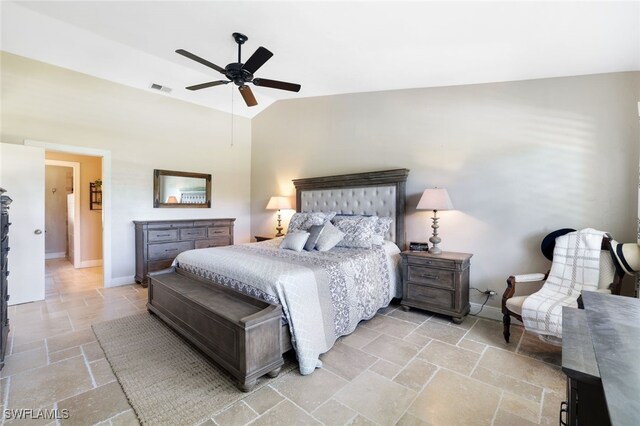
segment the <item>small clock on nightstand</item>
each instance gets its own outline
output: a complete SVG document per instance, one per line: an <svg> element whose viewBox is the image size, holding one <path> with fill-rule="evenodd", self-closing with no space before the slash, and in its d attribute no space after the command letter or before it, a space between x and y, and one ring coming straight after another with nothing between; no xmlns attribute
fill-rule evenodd
<svg viewBox="0 0 640 426"><path fill-rule="evenodd" d="M273 235L256 235L254 237L257 243L258 242L270 240L275 238L275 236Z"/></svg>
<svg viewBox="0 0 640 426"><path fill-rule="evenodd" d="M427 252L411 251L405 251L401 253L402 259L403 281L403 297L401 303L403 309L407 310L412 307L446 315L450 315L454 323L461 323L469 311L469 271L471 254L465 253L445 252L435 255Z"/></svg>

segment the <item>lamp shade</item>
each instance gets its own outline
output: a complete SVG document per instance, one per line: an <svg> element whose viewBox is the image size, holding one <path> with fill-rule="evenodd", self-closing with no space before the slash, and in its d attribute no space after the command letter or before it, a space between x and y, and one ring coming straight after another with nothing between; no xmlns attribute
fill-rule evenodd
<svg viewBox="0 0 640 426"><path fill-rule="evenodd" d="M267 210L293 209L291 201L289 197L279 196L272 196L269 201L266 207Z"/></svg>
<svg viewBox="0 0 640 426"><path fill-rule="evenodd" d="M167 203L178 203L178 201L176 197L177 196L169 196L167 200Z"/></svg>
<svg viewBox="0 0 640 426"><path fill-rule="evenodd" d="M416 208L420 210L452 210L453 206L449 196L447 190L443 188L429 188L424 191L422 196Z"/></svg>

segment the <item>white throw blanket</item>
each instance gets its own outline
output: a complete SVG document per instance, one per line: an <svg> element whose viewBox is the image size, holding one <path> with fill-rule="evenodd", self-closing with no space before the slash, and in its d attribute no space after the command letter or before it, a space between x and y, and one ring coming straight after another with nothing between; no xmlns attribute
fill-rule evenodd
<svg viewBox="0 0 640 426"><path fill-rule="evenodd" d="M598 288L601 244L605 232L588 228L579 231L573 232L557 238L553 256L553 261L548 278L540 290L525 299L522 309L522 318L527 331L562 338L562 306L577 307L577 300L583 290L594 291Z"/></svg>

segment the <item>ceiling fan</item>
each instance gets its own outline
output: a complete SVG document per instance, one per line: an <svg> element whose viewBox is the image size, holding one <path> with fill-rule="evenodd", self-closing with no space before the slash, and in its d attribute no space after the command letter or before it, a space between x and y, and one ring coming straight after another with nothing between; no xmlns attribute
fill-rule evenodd
<svg viewBox="0 0 640 426"><path fill-rule="evenodd" d="M228 64L225 69L208 61L183 49L176 50L176 53L200 63L217 71L226 76L228 80L221 80L204 83L186 87L186 89L193 91L226 84L232 82L237 85L240 92L247 106L251 107L257 105L257 102L248 83L254 84L255 86L266 87L295 92L299 92L301 86L297 84L268 79L254 78L254 73L268 60L273 56L272 52L262 46L258 48L244 65L241 61L241 47L249 38L245 35L237 32L232 34L238 46L238 62Z"/></svg>

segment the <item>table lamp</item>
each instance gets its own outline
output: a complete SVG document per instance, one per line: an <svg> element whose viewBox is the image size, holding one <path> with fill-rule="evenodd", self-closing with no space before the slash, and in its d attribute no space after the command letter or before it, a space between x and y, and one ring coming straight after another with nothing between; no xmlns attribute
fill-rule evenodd
<svg viewBox="0 0 640 426"><path fill-rule="evenodd" d="M442 250L437 246L441 241L437 231L439 227L438 222L437 211L442 210L452 210L453 206L449 196L447 190L443 188L427 188L424 192L416 208L419 210L433 210L434 213L432 219L433 222L431 226L433 230L432 237L428 239L433 245L429 251L429 253L436 255L442 253Z"/></svg>
<svg viewBox="0 0 640 426"><path fill-rule="evenodd" d="M269 201L266 207L267 210L278 210L277 218L276 237L279 237L284 235L282 232L283 228L281 225L281 209L291 209L293 208L289 197L279 196L272 196Z"/></svg>

